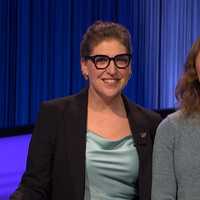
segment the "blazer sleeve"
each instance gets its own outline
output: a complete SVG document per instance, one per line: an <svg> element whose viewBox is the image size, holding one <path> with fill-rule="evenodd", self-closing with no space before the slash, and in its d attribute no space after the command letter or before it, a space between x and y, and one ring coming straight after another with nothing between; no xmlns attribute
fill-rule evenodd
<svg viewBox="0 0 200 200"><path fill-rule="evenodd" d="M153 163L152 184L152 200L176 200L176 190L177 186L176 183L176 179L174 167L174 137L175 129L170 122L168 118L166 118L158 127L156 134L155 139L153 154Z"/></svg>
<svg viewBox="0 0 200 200"><path fill-rule="evenodd" d="M43 103L41 106L39 117L32 135L31 141L29 147L28 155L27 159L26 170L22 177L20 184L17 190L11 195L10 200L45 200L49 198L50 186L52 167L53 156L55 141L55 135L57 131L58 121L58 113L57 109L50 105Z"/></svg>

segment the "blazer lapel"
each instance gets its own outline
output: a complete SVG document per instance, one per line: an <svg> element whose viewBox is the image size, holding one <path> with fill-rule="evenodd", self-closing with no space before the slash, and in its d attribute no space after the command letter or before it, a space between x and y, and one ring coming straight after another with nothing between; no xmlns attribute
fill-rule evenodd
<svg viewBox="0 0 200 200"><path fill-rule="evenodd" d="M85 164L86 144L86 140L87 118L87 104L88 94L87 90L85 90L76 96L72 97L72 104L67 107L66 105L65 118L65 133L67 136L67 148L66 146L67 153L67 157L69 165L70 172L72 183L74 188L74 192L76 196L76 199L79 200L84 198L85 182Z"/></svg>
<svg viewBox="0 0 200 200"><path fill-rule="evenodd" d="M141 145L145 146L147 143L147 138L148 134L147 134L149 131L149 127L147 127L146 128L145 123L146 125L144 117L138 109L134 104L131 105L127 98L124 96L122 96L123 98L124 103L127 114L127 115L129 122L130 128L133 135L134 140L136 144L136 146Z"/></svg>

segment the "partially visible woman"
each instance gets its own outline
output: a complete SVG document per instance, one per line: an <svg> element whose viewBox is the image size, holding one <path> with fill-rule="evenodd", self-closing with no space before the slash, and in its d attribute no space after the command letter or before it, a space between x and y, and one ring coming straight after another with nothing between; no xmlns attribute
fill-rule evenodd
<svg viewBox="0 0 200 200"><path fill-rule="evenodd" d="M27 167L19 187L10 199L14 200L106 200L150 200L151 194L152 160L152 149L155 131L160 120L159 116L153 112L147 110L129 101L121 92L126 85L132 72L131 65L132 51L130 34L126 28L119 24L110 22L102 22L98 21L89 28L83 37L81 44L81 70L84 77L89 80L89 87L77 94L67 97L50 101L43 104L37 124L32 137L28 156Z"/></svg>
<svg viewBox="0 0 200 200"><path fill-rule="evenodd" d="M152 200L200 200L200 39L199 37L193 45L188 55L185 66L185 71L178 84L176 90L176 96L180 104L180 109L174 113L169 115L159 126L156 134L153 158L153 172L152 195Z"/></svg>

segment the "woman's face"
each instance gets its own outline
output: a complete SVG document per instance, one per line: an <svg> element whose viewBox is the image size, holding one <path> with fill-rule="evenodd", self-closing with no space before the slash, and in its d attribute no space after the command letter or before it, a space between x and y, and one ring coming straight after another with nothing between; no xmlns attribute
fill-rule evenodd
<svg viewBox="0 0 200 200"><path fill-rule="evenodd" d="M196 69L198 76L199 82L200 80L200 52L199 52L196 58Z"/></svg>
<svg viewBox="0 0 200 200"><path fill-rule="evenodd" d="M112 98L117 96L120 95L122 90L126 84L128 80L131 73L131 71L130 62L127 68L121 69L117 68L113 60L110 61L110 63L107 68L103 69L97 69L95 66L94 61L93 63L91 59L84 61L81 62L81 69L83 73L83 74L87 74L89 79L89 90L90 94L96 95L101 97L102 98ZM115 57L116 55L129 53L127 51L127 50L124 45L123 45L115 39L111 39L109 40L105 40L100 43L96 46L94 48L90 56L101 55L105 55L111 57ZM103 60L101 61L100 59L100 62L104 62Z"/></svg>

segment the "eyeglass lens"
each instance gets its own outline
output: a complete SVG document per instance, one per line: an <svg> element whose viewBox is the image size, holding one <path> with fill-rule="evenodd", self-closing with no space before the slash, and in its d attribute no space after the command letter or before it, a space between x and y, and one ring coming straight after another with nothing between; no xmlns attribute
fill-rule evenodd
<svg viewBox="0 0 200 200"><path fill-rule="evenodd" d="M97 68L101 68L102 69L108 67L111 61L112 60L113 60L115 65L119 68L125 68L129 65L130 59L130 55L126 54L122 54L120 55L116 55L116 56L112 58L108 56L104 55L100 55L94 56L94 64L95 64Z"/></svg>

